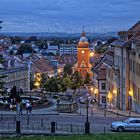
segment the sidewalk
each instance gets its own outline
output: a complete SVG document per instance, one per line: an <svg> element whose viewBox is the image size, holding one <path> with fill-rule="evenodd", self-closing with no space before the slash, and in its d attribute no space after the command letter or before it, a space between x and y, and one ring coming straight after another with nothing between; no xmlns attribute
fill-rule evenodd
<svg viewBox="0 0 140 140"><path fill-rule="evenodd" d="M43 109L39 109L41 110L32 110L32 113L30 114L34 115L38 114L39 115L58 115L60 114L56 111L50 111ZM1 114L5 114L12 115L17 114L16 111L0 111L0 116ZM23 112L22 110L23 115L26 115L27 114L25 109Z"/></svg>
<svg viewBox="0 0 140 140"><path fill-rule="evenodd" d="M113 113L117 115L117 114L121 116L130 117L140 117L140 114L130 111L126 110L128 111L119 110L115 109L104 109L108 112L109 112Z"/></svg>

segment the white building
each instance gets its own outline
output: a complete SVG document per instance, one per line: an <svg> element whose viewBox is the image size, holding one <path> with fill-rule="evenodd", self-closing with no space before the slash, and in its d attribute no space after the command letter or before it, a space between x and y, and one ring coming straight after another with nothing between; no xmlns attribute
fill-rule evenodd
<svg viewBox="0 0 140 140"><path fill-rule="evenodd" d="M73 54L77 54L77 45L75 44L61 44L60 47L59 54L61 55L65 55L65 54L69 55Z"/></svg>

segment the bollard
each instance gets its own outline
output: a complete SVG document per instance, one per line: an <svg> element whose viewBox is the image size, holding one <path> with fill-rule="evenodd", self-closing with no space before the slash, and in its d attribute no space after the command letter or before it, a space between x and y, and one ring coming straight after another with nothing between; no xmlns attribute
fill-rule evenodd
<svg viewBox="0 0 140 140"><path fill-rule="evenodd" d="M57 122L54 123L56 123L56 127L55 127L57 131Z"/></svg>
<svg viewBox="0 0 140 140"><path fill-rule="evenodd" d="M106 132L106 127L104 127L104 135Z"/></svg>
<svg viewBox="0 0 140 140"><path fill-rule="evenodd" d="M72 124L70 124L70 132L73 132Z"/></svg>
<svg viewBox="0 0 140 140"><path fill-rule="evenodd" d="M90 123L89 122L85 122L85 134L90 134Z"/></svg>
<svg viewBox="0 0 140 140"><path fill-rule="evenodd" d="M55 133L55 122L51 122L51 133Z"/></svg>
<svg viewBox="0 0 140 140"><path fill-rule="evenodd" d="M19 134L20 134L21 130L20 129L20 121L16 121L16 133Z"/></svg>

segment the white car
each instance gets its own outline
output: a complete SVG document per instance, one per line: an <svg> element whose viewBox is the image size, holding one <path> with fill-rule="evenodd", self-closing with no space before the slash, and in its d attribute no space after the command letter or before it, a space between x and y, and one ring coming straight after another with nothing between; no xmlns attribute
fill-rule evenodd
<svg viewBox="0 0 140 140"><path fill-rule="evenodd" d="M130 130L128 131L140 131L140 118L129 118L124 121L114 122L112 122L111 127L112 130L115 130L121 132Z"/></svg>

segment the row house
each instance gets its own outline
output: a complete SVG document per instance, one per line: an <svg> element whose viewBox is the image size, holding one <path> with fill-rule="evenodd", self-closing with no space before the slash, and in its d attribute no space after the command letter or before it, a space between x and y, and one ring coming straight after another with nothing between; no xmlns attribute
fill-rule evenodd
<svg viewBox="0 0 140 140"><path fill-rule="evenodd" d="M138 22L131 28L127 31L122 31L118 33L119 37L119 39L113 42L112 45L112 46L114 50L114 65L112 70L113 70L114 75L114 79L111 79L115 82L114 87L117 99L117 106L115 106L119 109L125 110L129 109L134 111L138 111L139 105L139 86L140 88L138 76L139 70L139 55L138 50L139 46L137 43L140 39L140 22ZM112 91L111 96L113 93Z"/></svg>
<svg viewBox="0 0 140 140"><path fill-rule="evenodd" d="M30 85L29 86L28 73L28 66L25 64L18 65L17 67L17 64L16 66L17 62L16 63L15 65L15 60L14 59L10 60L6 60L5 58L5 61L1 68L3 68L0 71L0 75L4 75L6 77L2 79L4 83L4 88L9 91L14 87L12 86L16 86L17 88L17 90L23 89L21 90L26 91L28 90Z"/></svg>
<svg viewBox="0 0 140 140"><path fill-rule="evenodd" d="M132 41L134 42L130 45L132 45L131 49L132 48L129 52L129 56L130 70L129 72L130 76L129 75L130 80L129 87L130 85L129 89L130 88L129 94L132 96L132 100L130 97L129 102L129 109L132 110L133 110L140 113L140 35L139 38L138 38Z"/></svg>
<svg viewBox="0 0 140 140"><path fill-rule="evenodd" d="M99 60L97 64L97 61L95 65L94 64L93 73L93 93L95 98L98 103L99 107L104 108L105 108L110 105L107 104L108 99L107 84L107 76L106 78L107 72L107 68L106 64L104 64L109 58L110 60L110 50L107 50L103 56L100 56L100 60L98 57Z"/></svg>

